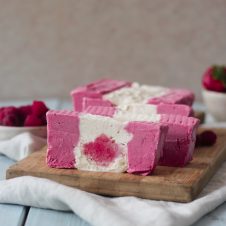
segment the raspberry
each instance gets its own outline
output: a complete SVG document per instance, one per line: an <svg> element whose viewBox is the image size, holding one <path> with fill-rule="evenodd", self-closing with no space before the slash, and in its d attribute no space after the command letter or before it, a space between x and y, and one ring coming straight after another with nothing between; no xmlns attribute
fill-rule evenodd
<svg viewBox="0 0 226 226"><path fill-rule="evenodd" d="M16 107L12 106L7 106L9 107L4 107L4 111L3 109L5 115L12 114L16 114L17 116L18 112L18 109Z"/></svg>
<svg viewBox="0 0 226 226"><path fill-rule="evenodd" d="M0 108L0 124L2 124L2 121L5 115L4 111L4 107Z"/></svg>
<svg viewBox="0 0 226 226"><path fill-rule="evenodd" d="M217 139L217 137L215 133L213 131L207 130L208 131L203 131L205 132L201 133L201 137L202 143L204 146L210 146L215 144Z"/></svg>
<svg viewBox="0 0 226 226"><path fill-rule="evenodd" d="M4 107L0 109L0 124L6 126L19 126L21 125L19 115L18 113L18 109L16 107L10 106L8 107Z"/></svg>
<svg viewBox="0 0 226 226"><path fill-rule="evenodd" d="M24 126L29 126L27 127L34 126L42 126L43 124L42 120L35 115L33 114L31 114L27 116L24 123Z"/></svg>
<svg viewBox="0 0 226 226"><path fill-rule="evenodd" d="M47 111L49 110L46 106L42 101L33 101L32 108L32 114L37 115L35 116L41 117L46 114Z"/></svg>
<svg viewBox="0 0 226 226"><path fill-rule="evenodd" d="M2 121L2 125L7 126L20 126L20 121L17 115L15 114L8 114L7 116L6 114Z"/></svg>
<svg viewBox="0 0 226 226"><path fill-rule="evenodd" d="M47 123L46 114L41 117L40 118L42 121L43 125L47 125Z"/></svg>
<svg viewBox="0 0 226 226"><path fill-rule="evenodd" d="M20 117L21 121L24 122L24 121L27 116L28 115L32 113L32 109L31 105L25 105L27 106L22 106L18 108L18 110Z"/></svg>
<svg viewBox="0 0 226 226"><path fill-rule="evenodd" d="M46 113L48 109L45 104L41 101L33 101L33 104L19 107L18 108L13 106L4 107L0 108L0 125L9 126L40 126L45 125L47 124L46 119Z"/></svg>
<svg viewBox="0 0 226 226"><path fill-rule="evenodd" d="M200 134L196 136L196 146L211 146L215 144L217 139L217 138L216 134L212 131L211 130L208 130L204 131Z"/></svg>

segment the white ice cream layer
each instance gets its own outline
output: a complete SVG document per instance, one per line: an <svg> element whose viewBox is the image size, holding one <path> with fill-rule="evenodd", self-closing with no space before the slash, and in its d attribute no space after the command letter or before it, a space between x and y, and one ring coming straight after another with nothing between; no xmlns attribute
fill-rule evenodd
<svg viewBox="0 0 226 226"><path fill-rule="evenodd" d="M127 112L128 112L132 114L145 114L149 115L153 114L157 114L157 107L156 105L146 104L132 104L128 105L120 105L116 107L122 111Z"/></svg>
<svg viewBox="0 0 226 226"><path fill-rule="evenodd" d="M114 118L118 120L127 121L136 121L155 122L159 122L161 118L161 115L157 114L157 107L153 105L143 104L131 104L133 105L129 105L119 106L115 114L114 113Z"/></svg>
<svg viewBox="0 0 226 226"><path fill-rule="evenodd" d="M80 170L96 171L119 172L125 172L128 166L127 157L127 144L132 138L132 134L128 133L124 128L126 124L115 120L112 118L94 115L88 114L80 114L80 128L79 126L80 133L80 138L78 143L74 150L75 157L76 161L76 167ZM119 155L107 166L98 165L96 162L88 158L84 154L83 145L93 141L102 134L104 134L109 137L112 137L119 146Z"/></svg>
<svg viewBox="0 0 226 226"><path fill-rule="evenodd" d="M156 86L139 85L138 83L133 83L131 87L126 87L109 93L103 96L104 100L108 100L116 105L127 105L135 103L147 103L150 98L155 97L161 96L165 94L169 91L169 89L164 87Z"/></svg>

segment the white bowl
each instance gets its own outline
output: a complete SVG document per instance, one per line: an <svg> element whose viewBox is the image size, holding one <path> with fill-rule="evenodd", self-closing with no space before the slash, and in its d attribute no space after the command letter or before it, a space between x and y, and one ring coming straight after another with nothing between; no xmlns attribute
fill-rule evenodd
<svg viewBox="0 0 226 226"><path fill-rule="evenodd" d="M214 92L215 91L202 90L203 99L209 113L218 121L226 121L226 93Z"/></svg>
<svg viewBox="0 0 226 226"><path fill-rule="evenodd" d="M10 139L19 134L24 132L28 132L34 135L45 138L47 137L47 126L28 127L18 127L4 126L0 126L0 140L5 140Z"/></svg>

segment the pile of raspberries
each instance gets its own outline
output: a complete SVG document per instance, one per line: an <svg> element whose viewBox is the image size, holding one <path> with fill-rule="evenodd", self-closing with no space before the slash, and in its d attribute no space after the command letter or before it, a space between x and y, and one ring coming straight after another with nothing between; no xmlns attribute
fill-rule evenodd
<svg viewBox="0 0 226 226"><path fill-rule="evenodd" d="M0 125L5 126L23 127L40 126L44 126L47 124L46 119L46 112L49 110L43 101L33 101L32 105L28 105L19 107L10 106L6 107L1 107L0 110Z"/></svg>

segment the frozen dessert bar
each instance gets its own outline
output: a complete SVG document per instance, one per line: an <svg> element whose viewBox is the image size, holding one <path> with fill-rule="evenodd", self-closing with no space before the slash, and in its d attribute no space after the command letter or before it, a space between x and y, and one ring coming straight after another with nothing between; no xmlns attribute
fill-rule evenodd
<svg viewBox="0 0 226 226"><path fill-rule="evenodd" d="M129 118L134 121L146 121L158 123L162 123L168 126L168 133L167 133L163 149L163 155L161 156L159 164L169 166L183 166L187 164L191 160L195 145L196 135L197 128L199 124L199 120L195 118L178 115L158 114L150 114L148 105L134 105L126 108L125 109L116 107L105 107L91 106L86 109L86 112L92 114L106 116L119 120L125 120Z"/></svg>
<svg viewBox="0 0 226 226"><path fill-rule="evenodd" d="M47 113L48 144L47 159L47 163L50 167L61 168L76 168L80 170L111 172L126 172L146 175L152 172L156 166L162 153L164 143L168 128L167 126L161 123L143 119L142 121L130 120L129 113L126 120L120 120L107 116L103 116L104 114L94 115L87 113L81 113L70 111L56 111L52 110ZM112 108L104 108L103 111L106 111L105 115L111 115Z"/></svg>
<svg viewBox="0 0 226 226"><path fill-rule="evenodd" d="M186 105L191 106L194 100L194 95L191 91L183 89L171 89L163 87L155 86L141 85L137 83L133 83L125 81L113 80L104 79L89 84L84 86L79 87L72 91L71 94L73 99L74 109L80 112L84 110L84 106L83 105L87 106L87 101L89 105L110 106L119 106L134 104L152 104L157 105L161 103L166 104L182 104Z"/></svg>

